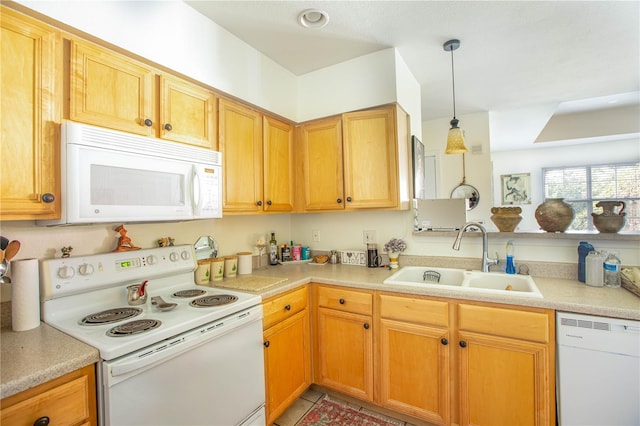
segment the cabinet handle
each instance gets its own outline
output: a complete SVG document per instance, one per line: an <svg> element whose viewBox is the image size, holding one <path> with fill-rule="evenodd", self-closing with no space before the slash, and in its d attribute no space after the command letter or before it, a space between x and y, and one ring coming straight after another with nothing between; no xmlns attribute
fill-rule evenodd
<svg viewBox="0 0 640 426"><path fill-rule="evenodd" d="M291 309L291 305L289 304L288 304L285 306L285 310L288 311L292 310Z"/></svg>
<svg viewBox="0 0 640 426"><path fill-rule="evenodd" d="M273 205L272 204L272 201L270 200L268 200L266 204L269 206Z"/></svg>
<svg viewBox="0 0 640 426"><path fill-rule="evenodd" d="M147 119L144 120L144 125L148 127L151 127L153 125L153 121L152 120L147 118Z"/></svg>
<svg viewBox="0 0 640 426"><path fill-rule="evenodd" d="M270 342L268 341L266 341L262 344L267 348L270 346Z"/></svg>
<svg viewBox="0 0 640 426"><path fill-rule="evenodd" d="M446 338L442 338L441 341L442 345L448 345L448 340Z"/></svg>
<svg viewBox="0 0 640 426"><path fill-rule="evenodd" d="M55 198L56 197L52 194L50 193L46 193L42 195L41 200L45 203L50 203L54 202Z"/></svg>
<svg viewBox="0 0 640 426"><path fill-rule="evenodd" d="M172 131L172 125L170 123L166 123L164 126L164 129L168 131Z"/></svg>
<svg viewBox="0 0 640 426"><path fill-rule="evenodd" d="M370 327L369 323L365 323L364 326L365 329L369 329Z"/></svg>
<svg viewBox="0 0 640 426"><path fill-rule="evenodd" d="M467 346L467 342L463 341L460 341L459 343L460 347L465 348Z"/></svg>
<svg viewBox="0 0 640 426"><path fill-rule="evenodd" d="M262 204L263 204L261 200L256 202L257 206L262 206Z"/></svg>
<svg viewBox="0 0 640 426"><path fill-rule="evenodd" d="M49 425L50 421L49 417L45 416L39 418L32 424L35 426L45 426Z"/></svg>
<svg viewBox="0 0 640 426"><path fill-rule="evenodd" d="M352 200L352 198L351 197L347 197L346 201L347 199L347 202L351 202Z"/></svg>
<svg viewBox="0 0 640 426"><path fill-rule="evenodd" d="M339 298L339 303L341 304L345 304L345 299L341 298L340 300Z"/></svg>
<svg viewBox="0 0 640 426"><path fill-rule="evenodd" d="M337 201L338 204L342 203L342 199L340 198L338 198Z"/></svg>

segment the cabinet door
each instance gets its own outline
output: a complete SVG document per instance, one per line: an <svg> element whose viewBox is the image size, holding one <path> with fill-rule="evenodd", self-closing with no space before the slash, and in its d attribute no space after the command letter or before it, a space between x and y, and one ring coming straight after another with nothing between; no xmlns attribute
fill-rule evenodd
<svg viewBox="0 0 640 426"><path fill-rule="evenodd" d="M371 326L371 317L368 316L319 307L317 311L317 351L318 355L316 375L316 382L322 385L366 401L373 401L372 331Z"/></svg>
<svg viewBox="0 0 640 426"><path fill-rule="evenodd" d="M59 132L61 96L60 61L62 51L58 32L52 28L33 20L5 7L1 7L1 46L0 57L4 59L0 68L0 101L2 138L0 146L1 178L0 220L55 219L60 217L60 171Z"/></svg>
<svg viewBox="0 0 640 426"><path fill-rule="evenodd" d="M555 425L555 414L550 404L554 403L552 387L556 384L550 382L548 372L550 352L546 344L466 332L459 332L460 390L460 425Z"/></svg>
<svg viewBox="0 0 640 426"><path fill-rule="evenodd" d="M380 208L393 208L398 206L398 174L396 129L394 107L383 108L343 114L344 127L343 131L344 139L344 189L347 209Z"/></svg>
<svg viewBox="0 0 640 426"><path fill-rule="evenodd" d="M262 211L263 201L263 169L262 140L262 115L258 112L221 98L219 104L219 149L222 153L223 163L223 213L257 213Z"/></svg>
<svg viewBox="0 0 640 426"><path fill-rule="evenodd" d="M272 212L289 212L293 210L294 188L293 155L293 127L289 124L271 117L265 116L263 124L264 186L264 210Z"/></svg>
<svg viewBox="0 0 640 426"><path fill-rule="evenodd" d="M342 147L342 121L338 118L331 118L303 124L300 129L300 161L302 165L302 180L300 201L305 211L344 210L343 164Z"/></svg>
<svg viewBox="0 0 640 426"><path fill-rule="evenodd" d="M216 148L215 139L216 132L215 125L215 97L211 92L187 82L166 76L160 76L160 138L211 149Z"/></svg>
<svg viewBox="0 0 640 426"><path fill-rule="evenodd" d="M146 136L155 136L157 124L153 122L156 116L155 111L154 74L152 70L125 57L95 46L72 41L70 55L70 119L76 121L114 129Z"/></svg>
<svg viewBox="0 0 640 426"><path fill-rule="evenodd" d="M448 330L439 328L382 319L380 333L380 403L384 407L438 424L448 424L450 411L449 337Z"/></svg>
<svg viewBox="0 0 640 426"><path fill-rule="evenodd" d="M308 388L311 382L310 341L308 311L304 310L268 329L264 332L265 352L265 368L267 424L271 424L278 417L290 406L292 402Z"/></svg>

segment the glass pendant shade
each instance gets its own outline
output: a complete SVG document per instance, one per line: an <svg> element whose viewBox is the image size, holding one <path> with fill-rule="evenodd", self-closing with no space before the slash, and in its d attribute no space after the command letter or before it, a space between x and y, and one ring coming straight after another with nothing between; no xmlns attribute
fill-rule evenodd
<svg viewBox="0 0 640 426"><path fill-rule="evenodd" d="M451 127L448 134L447 141L447 145L445 151L446 154L460 154L468 152L468 148L466 147L464 139L464 135L462 131L458 126L459 121L454 118L451 122Z"/></svg>

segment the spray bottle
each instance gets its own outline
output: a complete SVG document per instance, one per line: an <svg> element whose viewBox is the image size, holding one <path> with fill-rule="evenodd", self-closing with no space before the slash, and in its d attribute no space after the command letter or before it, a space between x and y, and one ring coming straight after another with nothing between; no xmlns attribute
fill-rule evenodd
<svg viewBox="0 0 640 426"><path fill-rule="evenodd" d="M512 240L508 240L507 244L506 245L506 265L505 272L508 274L515 274L516 270L514 262L514 249Z"/></svg>

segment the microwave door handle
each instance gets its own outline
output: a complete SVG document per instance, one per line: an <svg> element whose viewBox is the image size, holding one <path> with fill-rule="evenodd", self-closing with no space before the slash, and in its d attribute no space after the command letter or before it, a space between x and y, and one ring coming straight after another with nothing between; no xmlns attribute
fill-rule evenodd
<svg viewBox="0 0 640 426"><path fill-rule="evenodd" d="M191 194L191 202L193 209L194 214L197 214L199 211L201 206L200 205L200 177L195 166L194 166L192 170Z"/></svg>

